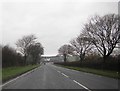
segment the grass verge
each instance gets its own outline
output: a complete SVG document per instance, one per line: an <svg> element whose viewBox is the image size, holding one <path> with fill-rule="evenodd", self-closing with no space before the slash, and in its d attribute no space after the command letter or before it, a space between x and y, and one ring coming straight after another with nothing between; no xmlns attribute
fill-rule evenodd
<svg viewBox="0 0 120 91"><path fill-rule="evenodd" d="M30 65L26 66L14 67L3 68L2 71L2 81L3 83L9 80L18 76L31 70L35 68L41 66L39 65Z"/></svg>
<svg viewBox="0 0 120 91"><path fill-rule="evenodd" d="M91 73L99 75L108 77L118 79L120 79L120 77L117 71L103 70L98 69L86 68L86 67L84 68L82 67L83 68L79 67L68 66L59 65L57 66L65 67L66 68L75 70L84 72Z"/></svg>
<svg viewBox="0 0 120 91"><path fill-rule="evenodd" d="M2 68L0 68L0 86L2 82Z"/></svg>

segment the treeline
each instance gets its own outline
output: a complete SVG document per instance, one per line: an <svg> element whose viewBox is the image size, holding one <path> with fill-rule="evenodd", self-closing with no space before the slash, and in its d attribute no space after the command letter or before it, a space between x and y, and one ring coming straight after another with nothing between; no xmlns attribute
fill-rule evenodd
<svg viewBox="0 0 120 91"><path fill-rule="evenodd" d="M2 67L18 66L23 66L31 64L36 64L40 62L40 58L41 56L44 52L43 45L42 47L41 43L36 40L37 38L36 39L35 35L27 35L29 36L24 36L16 42L16 46L17 48L15 49L9 46L10 45L2 46Z"/></svg>
<svg viewBox="0 0 120 91"><path fill-rule="evenodd" d="M66 62L67 58L68 53L69 54L74 56L75 55L79 56L79 62L75 63L73 62L74 65L84 66L88 67L101 68L107 68L108 65L108 68L114 68L118 67L118 63L120 63L120 29L120 25L119 23L120 19L119 15L113 14L107 14L109 15L99 16L95 16L90 19L84 26L81 31L82 31L78 36L70 41L70 44L66 44L60 47L58 51L59 53L59 55L63 55L64 57L64 63L61 63L66 65L68 65L66 64L72 65L72 63L68 63Z"/></svg>
<svg viewBox="0 0 120 91"><path fill-rule="evenodd" d="M16 52L16 50L11 47L7 45L5 46L3 46L2 49L2 67L6 67L15 66L23 66L24 65L23 61L24 62L23 58L21 54Z"/></svg>
<svg viewBox="0 0 120 91"><path fill-rule="evenodd" d="M86 55L86 57L82 63L81 62L77 60L75 61L70 61L72 60L68 61L68 60L65 62L54 62L54 64L58 64L66 66L81 67L91 68L96 69L111 70L119 71L117 70L119 70L119 66L120 64L118 64L118 60L120 60L120 55L118 56L113 56L115 57L111 56L106 60L106 64L105 62L103 66L103 61L102 63L103 59L103 58L99 56L93 55L95 56L92 55L90 56L87 57Z"/></svg>

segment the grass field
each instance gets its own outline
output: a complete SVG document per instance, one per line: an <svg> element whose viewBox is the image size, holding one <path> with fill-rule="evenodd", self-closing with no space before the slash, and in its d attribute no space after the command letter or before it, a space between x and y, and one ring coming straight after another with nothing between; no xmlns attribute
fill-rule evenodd
<svg viewBox="0 0 120 91"><path fill-rule="evenodd" d="M3 68L2 71L2 81L4 82L15 77L20 75L33 69L41 65L29 65L27 66L17 67L13 67Z"/></svg>
<svg viewBox="0 0 120 91"><path fill-rule="evenodd" d="M83 68L79 67L75 67L69 66L58 65L60 66L71 69L84 72L91 73L99 75L113 78L118 79L120 79L120 77L117 71L103 70L98 69L86 68L81 67Z"/></svg>

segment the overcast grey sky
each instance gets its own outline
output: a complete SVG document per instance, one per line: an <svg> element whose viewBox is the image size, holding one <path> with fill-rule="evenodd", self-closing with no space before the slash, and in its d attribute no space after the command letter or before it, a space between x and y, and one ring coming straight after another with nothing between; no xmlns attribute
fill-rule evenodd
<svg viewBox="0 0 120 91"><path fill-rule="evenodd" d="M106 14L113 13L118 13L118 3L116 2L81 2L77 0L64 0L58 1L54 0L48 1L41 0L38 2L5 2L1 4L2 6L2 12L1 10L2 16L2 41L4 45L7 44L11 45L9 46L15 47L15 42L20 38L25 35L34 34L38 37L38 41L40 41L44 47L45 51L45 55L52 55L57 54L57 52L58 48L64 44L69 43L70 40L78 35L79 35L80 32L82 28L83 24L87 22L89 18L96 14L102 16Z"/></svg>

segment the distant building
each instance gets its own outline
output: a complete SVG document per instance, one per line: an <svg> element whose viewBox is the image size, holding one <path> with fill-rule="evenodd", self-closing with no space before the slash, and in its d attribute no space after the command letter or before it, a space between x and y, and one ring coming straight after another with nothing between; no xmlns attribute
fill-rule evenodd
<svg viewBox="0 0 120 91"><path fill-rule="evenodd" d="M56 55L56 56L44 56L44 55L41 56L41 62L47 61L47 62L64 62L64 58L63 55ZM68 62L72 62L72 61L79 61L79 56L78 55L71 55L69 54L67 55L67 60ZM49 61L48 61L49 60Z"/></svg>

